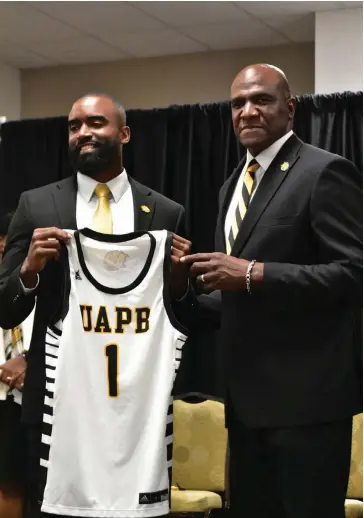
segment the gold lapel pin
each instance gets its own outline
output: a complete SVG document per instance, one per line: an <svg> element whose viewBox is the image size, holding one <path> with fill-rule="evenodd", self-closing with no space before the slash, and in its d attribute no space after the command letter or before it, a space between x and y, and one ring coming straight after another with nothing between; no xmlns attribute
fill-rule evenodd
<svg viewBox="0 0 364 518"><path fill-rule="evenodd" d="M289 166L289 163L287 162L283 162L281 165L280 169L282 170L280 171L284 171L284 172L288 170Z"/></svg>
<svg viewBox="0 0 364 518"><path fill-rule="evenodd" d="M144 205L142 205L141 208L142 211L146 213L150 213L150 208L148 206Z"/></svg>

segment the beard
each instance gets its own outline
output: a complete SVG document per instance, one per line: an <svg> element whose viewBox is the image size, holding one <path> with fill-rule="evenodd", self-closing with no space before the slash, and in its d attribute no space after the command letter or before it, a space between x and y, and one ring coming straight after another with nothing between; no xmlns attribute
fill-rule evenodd
<svg viewBox="0 0 364 518"><path fill-rule="evenodd" d="M105 170L115 161L120 154L120 142L109 138L98 138L79 141L75 144L70 146L68 152L70 161L75 170L88 176L93 177ZM89 151L83 151L81 146L88 143L93 144L94 147Z"/></svg>

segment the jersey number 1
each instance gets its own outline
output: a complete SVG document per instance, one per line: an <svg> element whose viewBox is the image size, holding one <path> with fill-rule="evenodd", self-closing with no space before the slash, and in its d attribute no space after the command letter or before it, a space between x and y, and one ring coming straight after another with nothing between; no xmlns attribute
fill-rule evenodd
<svg viewBox="0 0 364 518"><path fill-rule="evenodd" d="M118 397L119 393L118 386L118 370L119 372L118 363L118 344L114 343L110 343L105 346L105 353L107 365L108 390L109 397Z"/></svg>

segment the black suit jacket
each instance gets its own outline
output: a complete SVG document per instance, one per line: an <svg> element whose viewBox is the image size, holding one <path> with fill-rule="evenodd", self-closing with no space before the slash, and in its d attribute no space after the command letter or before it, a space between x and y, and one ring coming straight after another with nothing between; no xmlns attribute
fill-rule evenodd
<svg viewBox="0 0 364 518"><path fill-rule="evenodd" d="M40 274L40 282L35 294L25 295L20 284L19 276L20 268L27 254L33 231L37 228L54 226L65 229L76 229L76 204L77 188L76 177L71 177L66 179L22 194L15 214L10 226L3 262L0 266L0 327L11 328L25 320L34 307L36 293L37 299L33 332L28 358L28 364L23 397L23 420L28 423L38 422L42 417L42 402L44 395L45 373L45 329L59 309L59 302L63 294L63 286L61 281L64 277L60 264L54 261L49 262ZM134 227L136 231L165 229L184 236L185 212L182 206L142 185L129 177L134 201ZM140 210L143 204L150 208L150 213Z"/></svg>
<svg viewBox="0 0 364 518"><path fill-rule="evenodd" d="M356 336L358 329L357 317L362 305L362 181L360 173L352 163L343 158L306 144L293 135L284 145L265 174L250 204L233 247L231 255L264 263L264 281L259 285L252 285L251 297L247 292L222 292L222 345L226 352L227 398L227 423L232 409L243 422L252 427L289 426L336 420L350 416L361 411L361 398L358 382L358 353L362 345ZM243 165L245 158L220 190L220 210L216 234L216 250L226 253L224 226L227 210Z"/></svg>

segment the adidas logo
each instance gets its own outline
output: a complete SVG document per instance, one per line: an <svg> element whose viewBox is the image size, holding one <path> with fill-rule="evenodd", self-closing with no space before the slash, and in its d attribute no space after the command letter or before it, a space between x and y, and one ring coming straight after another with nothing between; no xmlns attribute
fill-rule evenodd
<svg viewBox="0 0 364 518"><path fill-rule="evenodd" d="M140 498L140 503L149 503L149 499L147 495L145 495Z"/></svg>

